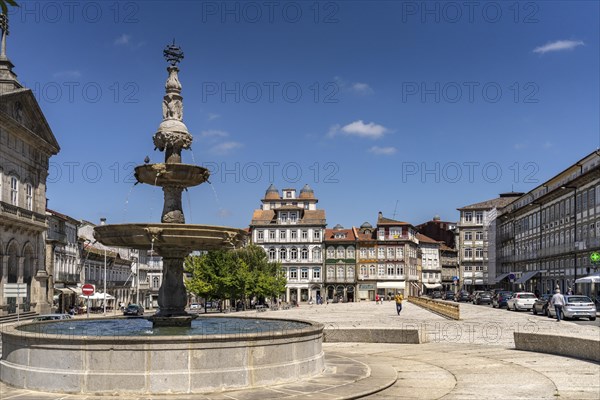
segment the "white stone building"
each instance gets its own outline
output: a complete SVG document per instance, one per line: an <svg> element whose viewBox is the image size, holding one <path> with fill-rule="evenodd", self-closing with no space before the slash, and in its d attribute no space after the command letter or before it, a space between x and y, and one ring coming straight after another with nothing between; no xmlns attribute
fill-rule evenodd
<svg viewBox="0 0 600 400"><path fill-rule="evenodd" d="M326 224L325 211L315 208L318 201L313 191L307 184L301 189L298 197L295 189L283 189L281 196L274 185L270 185L261 201L261 208L254 211L250 227L252 242L265 250L270 261L279 261L285 270L287 281L285 301L294 302L308 302L311 298L315 301L317 294L324 295L323 288L323 241Z"/></svg>
<svg viewBox="0 0 600 400"><path fill-rule="evenodd" d="M419 248L421 256L421 274L422 292L423 294L442 289L442 265L440 261L440 251L441 243L422 234L418 233L416 236L419 242Z"/></svg>

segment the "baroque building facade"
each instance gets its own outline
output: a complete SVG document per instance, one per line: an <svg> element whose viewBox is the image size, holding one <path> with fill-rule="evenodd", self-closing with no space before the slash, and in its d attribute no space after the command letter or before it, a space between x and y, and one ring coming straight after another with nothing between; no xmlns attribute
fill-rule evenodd
<svg viewBox="0 0 600 400"><path fill-rule="evenodd" d="M317 296L324 297L323 280L323 238L325 234L326 220L325 211L316 208L318 200L309 186L305 185L297 195L295 189L283 189L281 195L272 183L265 193L260 209L255 210L250 225L251 241L265 250L270 261L276 261L280 262L285 272L287 280L286 291L284 301L293 302L307 302L311 300L316 300Z"/></svg>
<svg viewBox="0 0 600 400"><path fill-rule="evenodd" d="M351 302L357 301L356 293L357 291L356 285L357 281L356 276L356 247L357 243L354 229L346 229L338 224L332 229L326 229L324 241L325 257L324 263L325 275L325 297L334 301Z"/></svg>
<svg viewBox="0 0 600 400"><path fill-rule="evenodd" d="M13 70L13 65L6 55L6 37L8 33L8 19L3 17L0 21L1 44L0 57L0 316L16 313L17 298L5 298L3 291L4 284L24 284L27 296L18 300L20 311L48 312L51 306L52 290L48 283L49 277L45 260L45 239L47 224L45 212L46 206L46 180L48 175L49 159L61 149L32 91L20 84Z"/></svg>

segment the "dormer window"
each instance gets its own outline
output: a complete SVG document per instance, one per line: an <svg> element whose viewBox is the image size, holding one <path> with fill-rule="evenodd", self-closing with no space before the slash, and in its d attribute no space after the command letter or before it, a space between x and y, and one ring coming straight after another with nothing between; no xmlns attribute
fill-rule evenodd
<svg viewBox="0 0 600 400"><path fill-rule="evenodd" d="M288 215L289 214L281 212L283 213L280 213L280 218L282 222L286 222L287 220Z"/></svg>
<svg viewBox="0 0 600 400"><path fill-rule="evenodd" d="M292 193L293 192L290 191L286 192L286 198L292 198Z"/></svg>

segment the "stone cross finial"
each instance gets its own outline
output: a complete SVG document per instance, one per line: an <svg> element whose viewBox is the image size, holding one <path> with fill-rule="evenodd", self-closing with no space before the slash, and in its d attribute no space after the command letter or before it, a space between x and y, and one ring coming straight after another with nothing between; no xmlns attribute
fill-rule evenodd
<svg viewBox="0 0 600 400"><path fill-rule="evenodd" d="M1 38L0 53L0 57L4 57L6 54L6 37L9 33L8 18L4 13L0 14L0 22Z"/></svg>

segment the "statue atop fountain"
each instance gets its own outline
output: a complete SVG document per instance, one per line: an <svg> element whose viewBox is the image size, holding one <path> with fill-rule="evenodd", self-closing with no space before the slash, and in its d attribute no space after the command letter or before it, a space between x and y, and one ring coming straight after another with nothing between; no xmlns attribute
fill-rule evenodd
<svg viewBox="0 0 600 400"><path fill-rule="evenodd" d="M155 326L189 326L194 316L185 311L187 297L183 279L183 259L194 250L207 250L221 248L234 248L243 245L247 235L245 231L233 228L198 225L186 225L182 204L182 190L205 183L211 175L206 168L182 163L181 152L190 148L193 138L183 121L183 107L182 86L179 80L177 64L183 59L183 51L174 43L165 47L164 54L165 58L170 64L167 68L168 73L162 105L163 119L153 137L154 147L165 154L165 163L146 164L135 167L135 177L138 182L161 187L164 193L164 204L160 224L125 224L100 226L95 228L95 238L105 245L132 247L147 251L152 247L163 259L163 278L158 297L159 311L149 318Z"/></svg>

